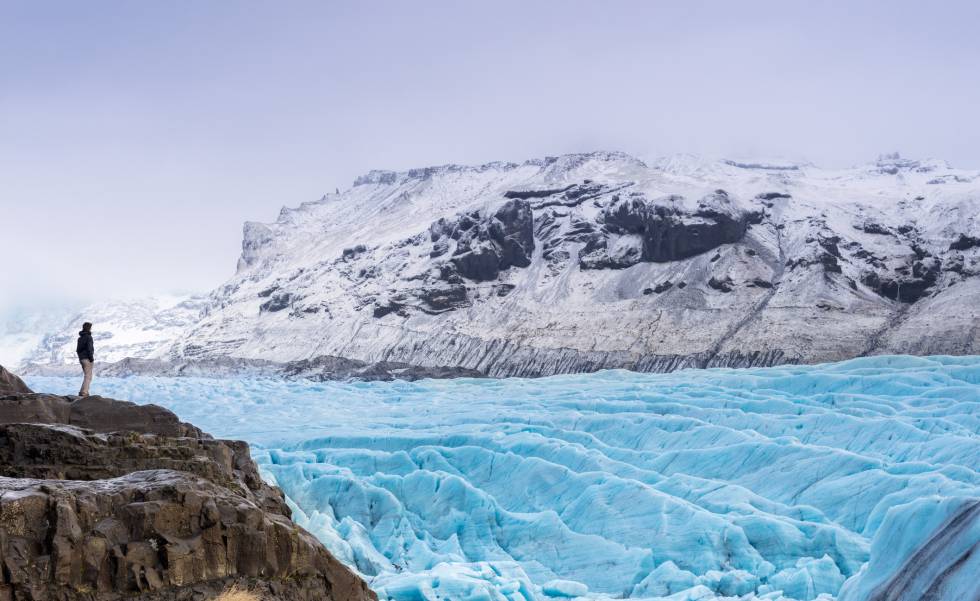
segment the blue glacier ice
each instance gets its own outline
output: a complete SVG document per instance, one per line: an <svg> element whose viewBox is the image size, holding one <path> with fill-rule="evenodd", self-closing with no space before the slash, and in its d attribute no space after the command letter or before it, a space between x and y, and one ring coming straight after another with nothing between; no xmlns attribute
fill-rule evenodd
<svg viewBox="0 0 980 601"><path fill-rule="evenodd" d="M264 379L132 378L96 380L96 392L109 396L159 404L218 436L248 440L265 475L285 490L297 521L368 579L381 598L404 600L453 600L668 599L672 601L735 599L864 601L873 598L979 600L980 591L980 357L895 357L862 358L835 364L743 370L693 370L659 375L614 371L536 379L470 379L409 382L319 382ZM77 385L74 379L31 377L35 389L69 394ZM945 569L944 590L934 589Z"/></svg>

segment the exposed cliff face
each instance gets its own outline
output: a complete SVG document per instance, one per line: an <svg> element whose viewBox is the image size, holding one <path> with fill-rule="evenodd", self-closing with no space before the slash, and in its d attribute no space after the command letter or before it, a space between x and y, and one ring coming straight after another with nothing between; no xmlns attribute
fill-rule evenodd
<svg viewBox="0 0 980 601"><path fill-rule="evenodd" d="M255 590L266 599L359 601L376 598L359 578L329 554L316 539L290 521L290 511L281 492L263 482L244 442L216 440L159 407L138 405L96 397L74 400L49 395L19 394L0 396L0 599L22 601L91 601L127 598L156 601L212 598L233 583Z"/></svg>

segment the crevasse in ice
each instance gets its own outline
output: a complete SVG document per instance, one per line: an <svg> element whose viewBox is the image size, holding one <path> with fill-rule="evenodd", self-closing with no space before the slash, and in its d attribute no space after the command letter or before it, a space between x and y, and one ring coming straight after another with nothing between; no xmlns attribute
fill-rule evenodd
<svg viewBox="0 0 980 601"><path fill-rule="evenodd" d="M147 378L99 380L99 392L115 397L161 404L216 436L248 439L262 468L287 494L298 522L318 536L338 556L366 576L381 598L421 600L671 599L863 600L888 587L918 599L938 580L935 573L980 540L980 357L875 357L834 364L763 369L686 371L661 375L614 371L531 380L435 380L389 383ZM979 552L943 581L940 599L978 599ZM57 378L30 378L35 389L68 392L76 382Z"/></svg>

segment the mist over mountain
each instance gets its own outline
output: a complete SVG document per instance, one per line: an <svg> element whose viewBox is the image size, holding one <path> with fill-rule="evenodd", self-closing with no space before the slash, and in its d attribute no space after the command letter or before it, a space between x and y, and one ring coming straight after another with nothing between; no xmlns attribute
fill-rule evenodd
<svg viewBox="0 0 980 601"><path fill-rule="evenodd" d="M76 336L85 321L96 323L94 337L98 352L98 365L115 363L128 358L143 358L163 347L167 347L188 327L196 323L206 303L204 297L188 295L161 295L127 299L107 299L101 302L81 305L25 310L11 316L5 324L0 324L0 361L9 366L34 365L36 371L52 374L77 372Z"/></svg>

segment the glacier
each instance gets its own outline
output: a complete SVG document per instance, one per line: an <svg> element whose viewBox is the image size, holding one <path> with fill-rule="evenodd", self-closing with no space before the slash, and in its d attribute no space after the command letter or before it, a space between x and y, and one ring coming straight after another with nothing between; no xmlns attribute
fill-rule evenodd
<svg viewBox="0 0 980 601"><path fill-rule="evenodd" d="M160 405L218 436L248 440L266 477L285 490L297 522L318 536L332 552L362 573L383 600L538 601L573 599L852 601L934 599L977 601L980 591L980 356L876 356L820 365L743 369L682 370L664 375L615 370L533 379L466 379L377 382L143 377L96 379L97 393ZM34 376L25 379L36 390L69 393L78 385L74 378Z"/></svg>

